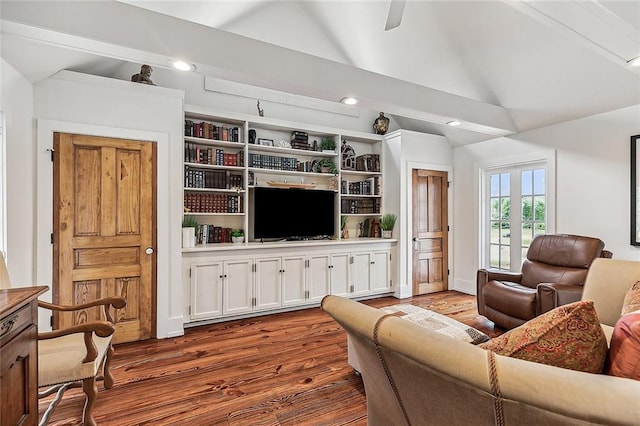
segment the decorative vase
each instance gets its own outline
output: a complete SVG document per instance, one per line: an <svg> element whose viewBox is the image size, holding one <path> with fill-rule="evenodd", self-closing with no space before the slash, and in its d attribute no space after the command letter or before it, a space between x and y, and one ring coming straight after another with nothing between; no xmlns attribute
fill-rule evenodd
<svg viewBox="0 0 640 426"><path fill-rule="evenodd" d="M244 236L232 236L232 242L235 243L243 243L244 241Z"/></svg>
<svg viewBox="0 0 640 426"><path fill-rule="evenodd" d="M385 135L389 128L389 118L385 117L383 112L380 112L378 118L376 118L373 124L373 128L376 134Z"/></svg>
<svg viewBox="0 0 640 426"><path fill-rule="evenodd" d="M186 227L182 228L182 247L184 248L188 248L195 247L195 228L193 227Z"/></svg>
<svg viewBox="0 0 640 426"><path fill-rule="evenodd" d="M392 238L392 230L382 230L382 238L388 238L386 239Z"/></svg>

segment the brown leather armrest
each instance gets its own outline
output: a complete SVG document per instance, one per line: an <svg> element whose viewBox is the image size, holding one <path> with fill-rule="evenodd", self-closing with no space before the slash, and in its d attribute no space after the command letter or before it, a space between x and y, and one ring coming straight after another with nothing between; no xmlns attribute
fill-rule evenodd
<svg viewBox="0 0 640 426"><path fill-rule="evenodd" d="M537 287L536 312L536 315L540 315L553 309L559 306L575 302L580 300L582 295L583 289L583 285L571 285L556 283L540 283Z"/></svg>
<svg viewBox="0 0 640 426"><path fill-rule="evenodd" d="M485 315L485 306L483 290L484 285L491 280L506 281L520 283L522 276L522 274L518 272L513 272L489 269L480 269L477 271L476 288L476 296L478 312L481 315Z"/></svg>

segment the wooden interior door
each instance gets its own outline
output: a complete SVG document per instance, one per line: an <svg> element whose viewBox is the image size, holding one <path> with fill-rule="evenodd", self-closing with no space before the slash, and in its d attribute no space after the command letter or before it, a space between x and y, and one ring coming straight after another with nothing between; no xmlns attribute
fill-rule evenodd
<svg viewBox="0 0 640 426"><path fill-rule="evenodd" d="M155 333L156 242L156 143L150 142L58 133L54 133L54 182L53 299L55 303L66 304L84 303L97 298L116 295L125 297L128 305L117 312L118 322L114 342L126 342L151 338ZM72 325L100 319L102 315L99 308L92 308L83 311L54 315L54 328L64 328Z"/></svg>
<svg viewBox="0 0 640 426"><path fill-rule="evenodd" d="M448 289L448 263L447 259L448 249L448 193L447 172L423 170L413 170L412 177L413 209L413 295L427 294Z"/></svg>

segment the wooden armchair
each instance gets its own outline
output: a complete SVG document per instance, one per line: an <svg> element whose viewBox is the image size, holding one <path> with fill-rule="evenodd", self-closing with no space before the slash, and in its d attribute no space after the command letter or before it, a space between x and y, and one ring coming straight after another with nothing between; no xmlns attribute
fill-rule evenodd
<svg viewBox="0 0 640 426"><path fill-rule="evenodd" d="M40 425L45 425L67 388L82 387L86 397L83 413L83 425L97 425L92 414L98 391L96 381L103 381L104 389L110 389L113 385L113 377L109 369L110 361L114 351L111 343L116 321L115 310L125 308L126 302L123 297L108 297L80 305L66 306L39 301L38 307L58 312L69 312L101 307L104 320L83 323L67 328L38 334L38 388L49 388L38 393L38 399L57 393L40 421ZM0 288L12 288L4 259L0 252Z"/></svg>

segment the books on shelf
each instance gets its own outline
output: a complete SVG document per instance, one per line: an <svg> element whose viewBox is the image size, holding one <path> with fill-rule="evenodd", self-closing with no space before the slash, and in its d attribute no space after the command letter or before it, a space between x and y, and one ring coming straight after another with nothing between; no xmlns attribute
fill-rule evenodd
<svg viewBox="0 0 640 426"><path fill-rule="evenodd" d="M341 201L341 214L380 214L381 199L379 198L346 199L343 198Z"/></svg>
<svg viewBox="0 0 640 426"><path fill-rule="evenodd" d="M232 242L231 233L232 228L227 228L210 224L200 224L196 229L196 244L223 243Z"/></svg>
<svg viewBox="0 0 640 426"><path fill-rule="evenodd" d="M184 157L185 162L200 164L231 166L244 166L244 151L240 151L232 153L226 152L220 148L205 147L194 143L184 143L185 148Z"/></svg>
<svg viewBox="0 0 640 426"><path fill-rule="evenodd" d="M185 123L184 132L185 136L188 136L221 141L236 142L240 142L240 129L236 126L219 125L208 122L195 122L186 118Z"/></svg>
<svg viewBox="0 0 640 426"><path fill-rule="evenodd" d="M222 189L243 189L243 177L241 174L233 173L229 171L221 170L201 169L185 166L185 175L184 186L187 188L199 188Z"/></svg>
<svg viewBox="0 0 640 426"><path fill-rule="evenodd" d="M342 180L341 185L341 193L347 195L381 195L381 179L378 175L361 181L352 181Z"/></svg>
<svg viewBox="0 0 640 426"><path fill-rule="evenodd" d="M381 230L379 220L378 218L367 218L359 223L360 232L359 237L381 237Z"/></svg>
<svg viewBox="0 0 640 426"><path fill-rule="evenodd" d="M240 195L236 195L209 193L184 193L184 206L190 213L241 213L244 211L243 206L243 197Z"/></svg>
<svg viewBox="0 0 640 426"><path fill-rule="evenodd" d="M356 170L359 171L376 172L380 172L381 168L380 167L380 154L364 154L356 157Z"/></svg>

